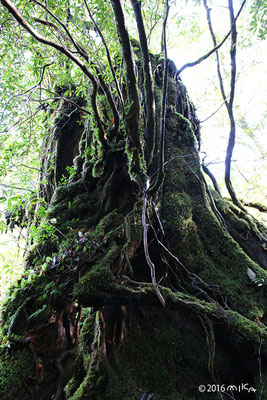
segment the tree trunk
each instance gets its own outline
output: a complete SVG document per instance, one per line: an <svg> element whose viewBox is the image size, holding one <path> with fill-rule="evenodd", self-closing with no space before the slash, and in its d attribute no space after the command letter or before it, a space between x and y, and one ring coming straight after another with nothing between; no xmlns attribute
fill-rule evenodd
<svg viewBox="0 0 267 400"><path fill-rule="evenodd" d="M231 203L213 194L204 178L198 154L199 140L199 127L194 108L180 79L176 79L173 64L169 64L165 143L165 176L157 191L150 195L138 185L129 172L129 161L123 135L110 139L110 149L99 160L87 149L95 147L89 130L77 123L78 113L69 119L51 122L50 132L59 132L48 141L55 162L44 158L44 175L50 170L53 182L43 187L43 194L49 202L47 213L35 230L33 246L28 256L26 270L20 281L11 288L2 308L2 337L0 391L2 400L50 399L93 400L152 400L227 399L264 399L267 393L263 383L266 376L264 362L267 355L264 311L266 304L266 244L262 238L267 231L250 216L239 210ZM154 58L156 121L157 131L160 124L160 106L162 94L162 63ZM67 183L58 185L67 165L71 165L78 147L80 152L75 161L73 174ZM160 157L160 144L157 140L151 169L157 175L157 161Z"/></svg>

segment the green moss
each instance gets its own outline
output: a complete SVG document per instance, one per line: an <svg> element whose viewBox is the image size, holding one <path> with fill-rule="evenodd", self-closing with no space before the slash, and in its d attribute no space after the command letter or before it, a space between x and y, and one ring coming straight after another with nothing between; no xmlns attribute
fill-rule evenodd
<svg viewBox="0 0 267 400"><path fill-rule="evenodd" d="M121 348L115 350L108 372L108 385L104 399L116 399L120 400L131 399L139 399L144 392L151 391L164 400L175 398L180 399L176 385L176 380L171 378L175 371L176 366L179 361L179 349L181 341L181 337L179 331L173 326L167 323L167 316L154 316L144 323L146 326L133 325L128 333L127 337Z"/></svg>
<svg viewBox="0 0 267 400"><path fill-rule="evenodd" d="M99 291L104 291L109 289L113 286L115 281L112 273L110 267L112 263L118 256L120 252L120 248L113 242L110 249L97 265L96 263L79 281L76 285L74 291L75 297L83 296L82 297L97 293ZM100 229L100 227L97 228Z"/></svg>
<svg viewBox="0 0 267 400"><path fill-rule="evenodd" d="M73 377L67 386L68 399L72 400L87 399L95 400L99 398L98 395L101 391L101 387L105 378L105 372L102 366L103 357L101 347L103 342L102 331L100 321L99 312L91 313L90 310L82 324L82 328L80 338L80 345L78 355L76 359L76 363Z"/></svg>
<svg viewBox="0 0 267 400"><path fill-rule="evenodd" d="M168 151L166 156L171 158L165 177L164 184L161 217L167 235L170 239L171 249L178 257L188 271L195 274L210 286L217 285L223 297L227 299L228 306L242 313L249 318L256 320L263 312L266 306L261 292L251 285L247 275L247 267L258 273L257 277L266 279L265 272L250 259L233 239L222 228L219 222L209 206L205 193L205 188L199 162L192 138L193 132L188 120L179 115L171 115L166 137ZM250 228L250 223L247 219L245 213L241 214L230 208L230 216L240 233L246 233ZM190 280L184 269L182 273L185 278ZM222 205L229 210L229 204Z"/></svg>
<svg viewBox="0 0 267 400"><path fill-rule="evenodd" d="M198 383L207 384L212 381L208 367L208 360L209 351L205 334L201 326L185 314L172 311L161 311L149 308L143 308L146 317L132 322L126 338L122 345L115 349L110 360L105 393L102 398L106 400L114 399L119 400L137 400L145 393L154 393L153 399L172 400L186 399L198 394ZM210 398L206 396L201 398Z"/></svg>
<svg viewBox="0 0 267 400"><path fill-rule="evenodd" d="M96 265L85 275L80 279L74 290L74 294L76 298L85 297L96 294L98 291L102 291L110 289L114 280L114 278L108 266L104 267L103 265Z"/></svg>
<svg viewBox="0 0 267 400"><path fill-rule="evenodd" d="M145 178L146 174L146 166L144 158L144 156L141 150L136 147L131 146L128 142L125 148L125 152L127 156L128 162L128 170L131 180L135 181L139 183L141 187L144 187Z"/></svg>
<svg viewBox="0 0 267 400"><path fill-rule="evenodd" d="M23 387L23 383L29 378L34 375L34 363L32 355L27 348L13 354L8 354L6 349L2 353L0 359L0 396L2 400L9 400L14 397L14 393L12 391L13 388Z"/></svg>
<svg viewBox="0 0 267 400"><path fill-rule="evenodd" d="M96 178L96 177L100 177L102 174L103 176L105 165L104 161L101 159L102 160L98 160L94 163L92 172L92 176Z"/></svg>
<svg viewBox="0 0 267 400"><path fill-rule="evenodd" d="M256 346L262 342L262 348L263 354L267 349L267 334L262 327L253 322L236 312L230 311L230 321L233 332L242 332L243 337L247 340L248 343L252 343Z"/></svg>
<svg viewBox="0 0 267 400"><path fill-rule="evenodd" d="M80 155L78 155L78 157L77 155L73 161L74 169L76 170L73 172L77 172L80 173L82 170L83 162L84 160L82 156Z"/></svg>
<svg viewBox="0 0 267 400"><path fill-rule="evenodd" d="M103 235L115 229L116 229L117 226L121 224L123 220L123 216L119 214L117 209L114 209L113 211L109 213L101 219L97 226L95 231L96 235Z"/></svg>

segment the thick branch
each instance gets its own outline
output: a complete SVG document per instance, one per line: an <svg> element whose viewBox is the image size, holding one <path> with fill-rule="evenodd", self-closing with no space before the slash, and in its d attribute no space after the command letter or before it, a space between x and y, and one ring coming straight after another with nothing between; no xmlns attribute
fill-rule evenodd
<svg viewBox="0 0 267 400"><path fill-rule="evenodd" d="M149 53L146 35L143 20L141 9L141 2L135 0L131 0L132 5L134 12L139 35L140 42L142 54L145 82L145 103L147 116L146 120L147 146L148 160L150 164L153 154L154 147L155 129L155 104L153 84L151 63Z"/></svg>
<svg viewBox="0 0 267 400"><path fill-rule="evenodd" d="M267 211L267 207L264 205L260 203L250 202L244 202L244 205L247 207L251 207L257 209L261 212L262 212L266 213Z"/></svg>
<svg viewBox="0 0 267 400"><path fill-rule="evenodd" d="M96 30L100 37L105 48L109 64L112 74L116 87L122 106L124 103L122 94L117 77L113 65L111 58L110 52L105 39L98 25L93 17L93 16L89 8L88 4L86 0L84 0L85 5L89 16L93 23Z"/></svg>
<svg viewBox="0 0 267 400"><path fill-rule="evenodd" d="M165 302L166 309L183 311L194 316L199 313L209 316L214 320L224 322L232 332L237 334L242 337L247 341L256 346L260 343L262 339L267 339L267 335L264 329L260 327L257 323L250 320L236 312L231 310L226 310L216 302L209 302L200 300L193 296L179 292L173 293L169 288L159 287ZM107 304L116 306L125 305L152 306L158 307L159 303L157 295L152 284L147 283L141 284L138 289L132 290L122 285L118 285L110 292L99 292L95 294L89 294L79 298L79 302L86 307L96 306L100 307ZM265 354L267 350L266 345L264 350ZM125 276L126 284L128 279Z"/></svg>
<svg viewBox="0 0 267 400"><path fill-rule="evenodd" d="M166 11L164 20L163 25L163 39L164 61L164 67L163 90L162 96L161 113L160 131L159 140L159 146L158 167L158 171L155 183L153 185L149 190L149 194L153 194L157 190L161 183L164 175L164 140L166 120L166 106L167 100L168 78L168 64L167 51L166 30L166 26L168 17L169 7L168 0L166 2Z"/></svg>
<svg viewBox="0 0 267 400"><path fill-rule="evenodd" d="M139 149L140 149L139 121L140 115L139 99L137 90L137 86L135 70L132 50L128 33L125 24L124 16L120 0L111 0L112 5L116 22L118 34L120 41L124 59L125 65L127 82L127 86L129 101L129 110L126 116L126 121L131 145Z"/></svg>

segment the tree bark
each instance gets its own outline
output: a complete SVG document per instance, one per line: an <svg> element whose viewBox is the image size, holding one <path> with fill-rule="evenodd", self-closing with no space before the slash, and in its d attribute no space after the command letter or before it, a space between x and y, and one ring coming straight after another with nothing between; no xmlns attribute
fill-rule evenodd
<svg viewBox="0 0 267 400"><path fill-rule="evenodd" d="M214 200L225 221L224 227L213 212L198 154L199 127L193 107L181 81L175 79L175 71L169 69L164 141L165 176L157 191L150 196L147 192L146 210L143 209L143 192L129 174L128 159L123 149L117 147L106 152L101 174L94 174L95 165L86 147L91 145L85 139L87 132L76 125L71 125L80 141L78 160L75 164L75 173L68 182L55 188L46 215L41 221L34 238L34 244L29 254L25 273L11 289L2 307L2 334L0 393L3 400L41 399L101 400L196 399L227 399L232 392L236 399L264 399L265 362L267 353L264 310L266 306L266 250L254 234L252 243L261 246L261 259L252 256L250 231L261 230L261 236L266 230L245 214L240 215L223 199L214 195ZM154 56L156 116L160 113L162 94L162 64ZM165 308L160 302L145 254L149 257L155 268L156 287L164 300ZM147 229L147 241L143 241L143 214ZM71 146L64 148L71 160L73 151ZM55 170L63 160L60 156L55 163ZM74 121L66 121L65 129ZM238 390L245 383L247 389ZM59 135L64 129L59 126Z"/></svg>

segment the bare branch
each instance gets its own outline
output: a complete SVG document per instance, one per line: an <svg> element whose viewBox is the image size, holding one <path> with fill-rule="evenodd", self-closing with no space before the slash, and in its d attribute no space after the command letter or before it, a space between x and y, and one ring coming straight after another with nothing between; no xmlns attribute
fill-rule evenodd
<svg viewBox="0 0 267 400"><path fill-rule="evenodd" d="M31 119L41 111L39 110L38 110L34 113L30 115L32 116L25 118L27 119L22 120L22 118L18 118L20 119L13 124L14 125L9 126L9 127L6 131L0 132L1 133L5 133L5 135L0 144L0 150L5 140L6 136L7 133L11 131L14 127L19 126L17 125L21 126L27 122L33 120Z"/></svg>
<svg viewBox="0 0 267 400"><path fill-rule="evenodd" d="M228 111L228 105L227 98L225 92L223 80L221 72L220 63L219 53L216 49L216 59L217 71L220 87L221 93L225 104ZM217 46L217 42L215 34L213 30L210 13L211 10L210 9L207 5L207 0L203 0L204 8L205 6L207 16L207 20L209 28L213 43L215 47ZM231 32L232 31L228 32L231 33Z"/></svg>
<svg viewBox="0 0 267 400"><path fill-rule="evenodd" d="M47 64L42 67L42 70L41 77L37 84L23 92L10 97L6 104L2 113L1 120L0 119L0 124L1 126L4 116L5 112L7 108L11 101L15 98L20 97L32 91L42 83L44 75L45 69L46 68L51 65L53 64L53 62L48 64Z"/></svg>
<svg viewBox="0 0 267 400"><path fill-rule="evenodd" d="M242 9L244 5L246 0L244 0L242 4L236 17L234 15L232 0L228 0L230 14L231 32L231 48L230 52L231 62L231 76L230 89L229 102L226 96L224 86L220 65L220 61L218 51L216 53L217 72L222 96L228 113L230 125L230 130L225 162L225 183L229 193L234 203L239 207L244 210L243 206L237 198L230 179L231 166L231 162L235 141L236 129L234 116L233 109L233 103L235 90L236 72L236 41L237 37L236 26L236 20ZM213 30L210 13L210 9L207 5L207 0L203 0L203 3L206 10L208 24L212 39L216 48L216 37Z"/></svg>
<svg viewBox="0 0 267 400"><path fill-rule="evenodd" d="M188 63L181 67L176 73L176 77L180 77L179 76L185 69L189 67L193 67L199 64L206 59L220 48L225 42L232 32L233 26L236 22L236 21L240 14L246 2L246 0L243 0L243 2L239 10L239 11L234 19L233 24L230 30L222 41L207 53L194 62Z"/></svg>
<svg viewBox="0 0 267 400"><path fill-rule="evenodd" d="M223 103L211 114L207 117L200 121L198 122L201 124L205 122L211 118L222 108L225 103L225 101L223 101Z"/></svg>
<svg viewBox="0 0 267 400"><path fill-rule="evenodd" d="M225 183L229 193L235 205L244 210L243 206L238 199L236 195L232 185L230 176L231 170L231 163L233 151L235 144L236 131L236 127L233 110L233 104L235 91L236 69L236 55L237 35L234 15L233 4L232 0L228 0L230 15L230 19L233 26L231 37L231 48L230 52L231 62L231 74L230 93L229 104L227 101L226 103L228 111L230 123L230 130L228 144L226 153L225 164Z"/></svg>
<svg viewBox="0 0 267 400"><path fill-rule="evenodd" d="M20 166L22 166L29 169L36 170L36 171L41 172L41 169L34 167L26 165L27 164L20 163Z"/></svg>
<svg viewBox="0 0 267 400"><path fill-rule="evenodd" d="M156 18L156 19L153 24L152 22L152 13L150 19L151 26L149 30L149 32L147 36L147 41L150 43L151 36L154 29L158 23L159 21L160 20ZM155 19L155 16L157 16L159 7L159 2L158 4L157 2L156 7L153 14Z"/></svg>
<svg viewBox="0 0 267 400"><path fill-rule="evenodd" d="M0 186L13 189L25 191L32 193L34 193L34 191L26 188L21 188L16 186L3 184L4 183L0 183Z"/></svg>
<svg viewBox="0 0 267 400"><path fill-rule="evenodd" d="M53 13L50 11L48 7L36 0L33 0L35 4L39 5L42 8L63 28L67 35L67 37L64 35L62 33L56 24L50 23L49 21L44 21L40 20L36 22L44 23L45 22L45 25L51 26L55 28L61 35L66 41L68 37L71 42L79 54L83 56L83 57L87 57L87 53L86 52L73 38L69 30L65 24L61 22L59 18Z"/></svg>
<svg viewBox="0 0 267 400"><path fill-rule="evenodd" d="M49 27L54 29L64 40L68 40L68 38L59 28L55 23L48 21L40 19L40 18L35 17L32 19L36 22Z"/></svg>
<svg viewBox="0 0 267 400"><path fill-rule="evenodd" d="M74 101L69 98L66 97L58 94L58 93L55 92L50 90L51 89L43 88L42 86L42 90L43 90L56 96L51 98L51 99L58 100L58 99L62 99L68 103L72 104L74 107L82 112L87 113L85 114L91 115L91 112L80 106ZM50 99L45 99L42 101L48 100Z"/></svg>

